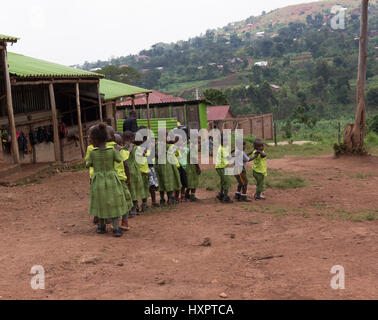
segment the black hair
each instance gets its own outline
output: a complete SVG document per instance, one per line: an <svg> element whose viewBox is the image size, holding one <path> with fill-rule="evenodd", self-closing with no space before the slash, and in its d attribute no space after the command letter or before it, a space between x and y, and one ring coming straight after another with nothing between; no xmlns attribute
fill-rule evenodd
<svg viewBox="0 0 378 320"><path fill-rule="evenodd" d="M263 141L260 139L256 139L257 140L254 140L253 144L255 145L253 146L258 145L264 145Z"/></svg>
<svg viewBox="0 0 378 320"><path fill-rule="evenodd" d="M104 143L107 141L108 137L107 124L105 123L100 123L99 125L94 127L90 132L90 138L96 146L100 144L100 143Z"/></svg>
<svg viewBox="0 0 378 320"><path fill-rule="evenodd" d="M124 141L132 141L134 139L135 135L136 134L130 131L125 131L122 135L123 142Z"/></svg>
<svg viewBox="0 0 378 320"><path fill-rule="evenodd" d="M137 114L135 110L131 110L129 113L129 117L133 117L136 118Z"/></svg>

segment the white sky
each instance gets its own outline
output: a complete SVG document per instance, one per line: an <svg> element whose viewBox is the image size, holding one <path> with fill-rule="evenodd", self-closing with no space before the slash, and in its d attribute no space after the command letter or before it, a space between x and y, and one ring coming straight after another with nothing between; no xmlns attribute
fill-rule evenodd
<svg viewBox="0 0 378 320"><path fill-rule="evenodd" d="M253 15L258 16L264 9L267 13L271 10L289 5L307 2L314 2L314 0L268 0L262 1L240 0L87 0L0 0L0 34L16 36L22 39L9 50L11 51L50 61L68 65L79 64L89 61L106 60L112 56L120 56L137 53L141 50L146 49L158 42L172 42L188 39L206 32L206 30L224 26L231 22L239 21Z"/></svg>

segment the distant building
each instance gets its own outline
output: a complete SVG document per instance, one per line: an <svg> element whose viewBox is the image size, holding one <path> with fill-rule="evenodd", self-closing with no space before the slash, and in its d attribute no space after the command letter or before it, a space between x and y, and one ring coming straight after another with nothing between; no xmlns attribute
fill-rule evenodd
<svg viewBox="0 0 378 320"><path fill-rule="evenodd" d="M268 61L261 61L257 62L253 65L265 68L269 66L269 65Z"/></svg>

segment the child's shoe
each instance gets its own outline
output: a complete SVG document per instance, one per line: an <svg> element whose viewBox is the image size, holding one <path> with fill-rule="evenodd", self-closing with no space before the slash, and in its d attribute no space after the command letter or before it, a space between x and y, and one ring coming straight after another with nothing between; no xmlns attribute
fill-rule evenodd
<svg viewBox="0 0 378 320"><path fill-rule="evenodd" d="M229 204L233 203L233 202L229 196L225 197L222 201L222 203L226 203Z"/></svg>
<svg viewBox="0 0 378 320"><path fill-rule="evenodd" d="M98 225L96 229L96 233L99 234L105 234L106 232L106 226L105 224L103 225Z"/></svg>
<svg viewBox="0 0 378 320"><path fill-rule="evenodd" d="M246 196L248 195L242 195L241 194L240 199L239 201L244 202L251 202L251 200Z"/></svg>
<svg viewBox="0 0 378 320"><path fill-rule="evenodd" d="M256 193L254 197L255 200L265 200L265 197L260 194Z"/></svg>
<svg viewBox="0 0 378 320"><path fill-rule="evenodd" d="M224 197L223 194L219 193L218 193L216 197L218 200L222 201Z"/></svg>
<svg viewBox="0 0 378 320"><path fill-rule="evenodd" d="M164 206L166 203L165 199L160 199L160 206Z"/></svg>
<svg viewBox="0 0 378 320"><path fill-rule="evenodd" d="M123 234L122 230L118 228L119 229L114 229L113 232L113 236L116 237L121 237Z"/></svg>
<svg viewBox="0 0 378 320"><path fill-rule="evenodd" d="M149 208L147 205L147 203L142 203L141 210L142 212L146 212Z"/></svg>
<svg viewBox="0 0 378 320"><path fill-rule="evenodd" d="M191 202L197 202L201 200L199 199L194 195L196 194L191 194L190 199Z"/></svg>
<svg viewBox="0 0 378 320"><path fill-rule="evenodd" d="M168 205L174 205L175 203L175 198L173 197L169 197L168 200Z"/></svg>
<svg viewBox="0 0 378 320"><path fill-rule="evenodd" d="M122 220L121 224L120 229L125 231L129 231L130 229L128 222L128 220L126 219L122 219Z"/></svg>
<svg viewBox="0 0 378 320"><path fill-rule="evenodd" d="M238 192L236 192L234 198L235 200L240 201L241 199L241 194Z"/></svg>

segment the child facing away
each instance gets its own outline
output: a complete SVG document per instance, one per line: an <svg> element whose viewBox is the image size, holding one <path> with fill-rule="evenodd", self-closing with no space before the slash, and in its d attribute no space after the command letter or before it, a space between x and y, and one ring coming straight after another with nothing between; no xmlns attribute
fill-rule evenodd
<svg viewBox="0 0 378 320"><path fill-rule="evenodd" d="M125 131L122 136L123 140L123 145L124 145L123 149L129 152L129 156L126 161L128 165L130 174L130 186L129 188L133 203L129 216L134 217L135 215L139 215L140 212L138 206L138 201L144 199L148 198L148 195L145 195L145 191L144 187L143 180L139 167L136 160L136 155L137 147L135 144L135 133L129 131Z"/></svg>
<svg viewBox="0 0 378 320"><path fill-rule="evenodd" d="M229 146L224 146L224 136L225 135L221 134L220 139L220 144L216 156L216 171L220 178L220 191L216 197L223 203L233 203L228 194L229 189L231 185L229 175L226 175L226 169L229 165L229 161L231 160L231 151Z"/></svg>
<svg viewBox="0 0 378 320"><path fill-rule="evenodd" d="M147 205L147 200L150 193L149 182L149 175L150 171L147 158L150 154L150 150L146 148L141 147L141 145L145 143L147 140L147 136L143 136L143 141L135 141L136 147L136 160L142 177L143 183L144 194L142 200L141 212L145 212L149 209ZM146 129L146 127L142 126L138 128L139 130L144 129Z"/></svg>
<svg viewBox="0 0 378 320"><path fill-rule="evenodd" d="M244 140L243 142L243 150L236 150L236 154L235 154L237 159L242 159L242 166L238 165L239 166L235 165L235 177L238 183L237 190L235 194L235 200L241 201L244 202L251 202L251 201L247 196L248 181L246 168L246 164L251 161L253 161L253 158L248 157L253 153L253 151L248 154L244 151L246 146L246 142Z"/></svg>
<svg viewBox="0 0 378 320"><path fill-rule="evenodd" d="M267 176L267 156L264 151L264 143L259 139L254 140L254 150L252 153L253 157L251 159L253 162L253 175L256 181L256 192L254 196L255 200L266 200L262 193L266 191L265 177Z"/></svg>
<svg viewBox="0 0 378 320"><path fill-rule="evenodd" d="M93 176L90 187L90 203L88 212L93 216L99 218L99 224L96 230L97 233L102 234L106 232L106 219L112 219L113 223L113 236L118 237L122 237L122 231L118 225L118 218L122 216L128 210L128 206L124 194L122 185L114 168L114 162L120 163L122 160L120 153L112 147L106 145L108 138L108 132L105 124L101 123L91 131L91 140L95 148L89 154L86 164L87 167L93 167Z"/></svg>
<svg viewBox="0 0 378 320"><path fill-rule="evenodd" d="M197 160L191 152L190 147L190 143L189 145L185 147L186 151L186 160L185 168L187 180L187 187L186 191L185 196L186 199L192 202L196 202L200 200L196 197L196 189L198 188L199 182L199 177L201 174L201 170Z"/></svg>
<svg viewBox="0 0 378 320"><path fill-rule="evenodd" d="M129 212L133 205L132 198L129 190L130 182L130 173L127 161L129 157L129 152L121 147L123 147L122 137L118 134L115 134L114 137L116 143L115 150L119 151L122 159L121 163L115 162L114 167L121 182L123 188L124 194L128 207L127 211L122 217L121 225L121 229L128 231L129 229L128 219L129 217Z"/></svg>

